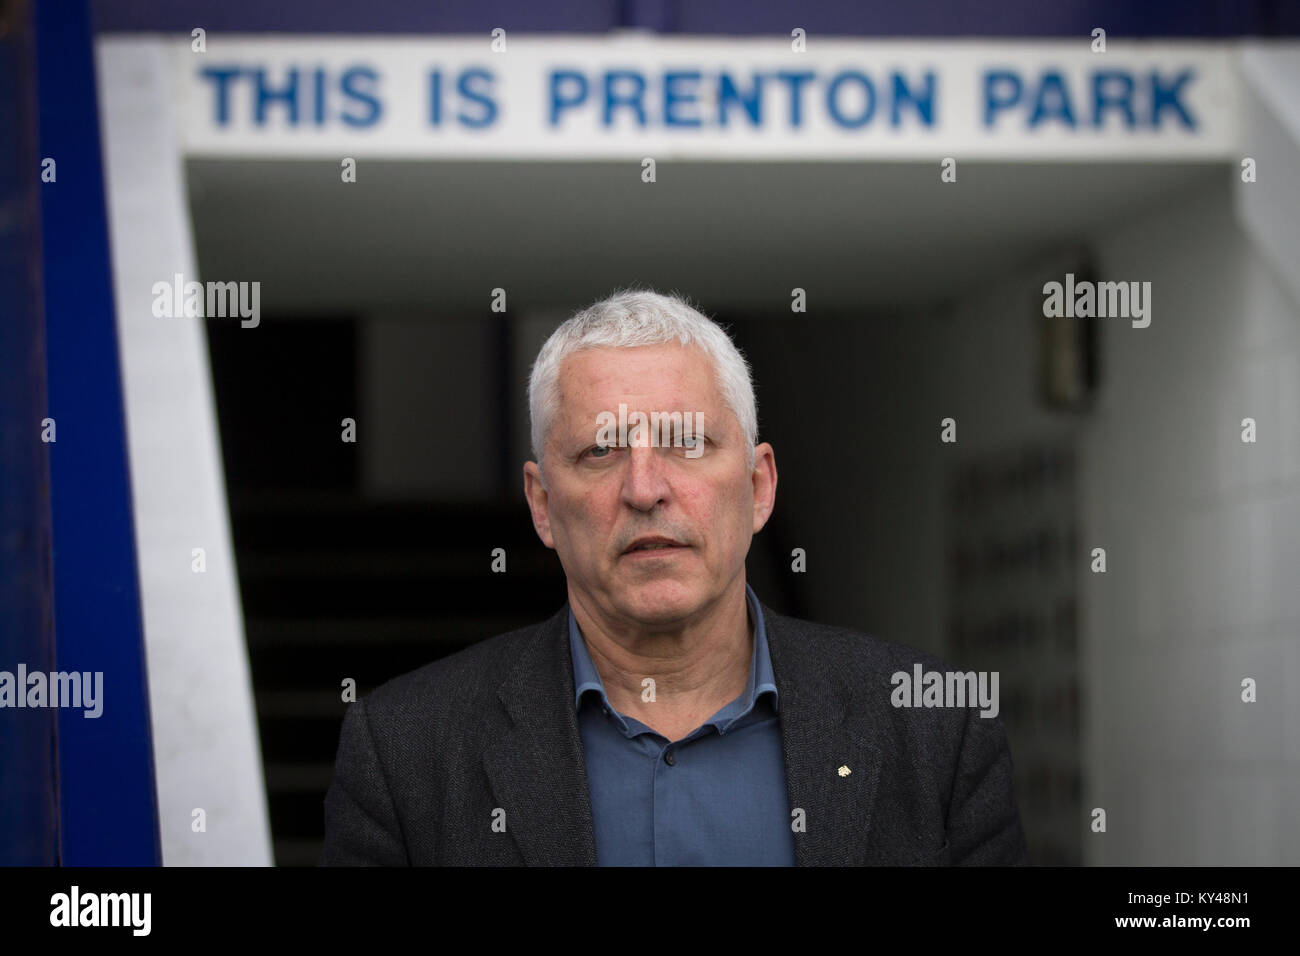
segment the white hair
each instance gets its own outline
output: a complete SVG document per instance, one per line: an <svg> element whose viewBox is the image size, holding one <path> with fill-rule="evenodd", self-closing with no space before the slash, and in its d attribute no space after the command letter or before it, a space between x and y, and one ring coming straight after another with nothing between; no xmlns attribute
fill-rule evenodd
<svg viewBox="0 0 1300 956"><path fill-rule="evenodd" d="M562 323L543 345L532 368L528 388L532 450L540 468L544 443L560 402L559 373L564 360L578 351L597 348L622 348L660 345L675 341L700 348L711 361L722 398L738 420L748 448L748 467L753 467L757 430L756 401L748 362L724 329L679 297L638 290L624 290L583 309Z"/></svg>

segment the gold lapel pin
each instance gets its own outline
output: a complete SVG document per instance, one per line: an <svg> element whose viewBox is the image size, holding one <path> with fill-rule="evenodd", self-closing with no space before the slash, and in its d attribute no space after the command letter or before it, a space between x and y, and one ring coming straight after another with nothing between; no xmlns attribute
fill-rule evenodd
<svg viewBox="0 0 1300 956"><path fill-rule="evenodd" d="M838 768L838 775L841 777L846 777L852 773L850 769L847 765L843 765Z"/></svg>

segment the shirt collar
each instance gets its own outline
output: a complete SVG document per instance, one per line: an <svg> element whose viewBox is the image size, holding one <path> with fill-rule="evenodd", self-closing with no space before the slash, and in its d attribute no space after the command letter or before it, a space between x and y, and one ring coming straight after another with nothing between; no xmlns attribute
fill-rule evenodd
<svg viewBox="0 0 1300 956"><path fill-rule="evenodd" d="M779 696L769 654L765 624L760 603L755 593L747 583L745 588L747 602L753 623L753 647L750 672L745 691L708 721L722 734L737 720L749 713L763 694L770 694L774 711L779 708ZM568 616L569 626L569 638L575 690L574 703L575 710L579 709L584 694L589 691L597 691L604 707L617 714L607 698L602 680L591 658L571 607Z"/></svg>

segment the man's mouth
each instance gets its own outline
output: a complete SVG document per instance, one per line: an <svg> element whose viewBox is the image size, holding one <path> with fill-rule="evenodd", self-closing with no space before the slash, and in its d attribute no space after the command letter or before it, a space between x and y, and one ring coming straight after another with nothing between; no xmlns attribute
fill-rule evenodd
<svg viewBox="0 0 1300 956"><path fill-rule="evenodd" d="M636 553L661 553L674 550L678 550L687 547L679 542L665 537L657 536L650 536L635 540L622 554L626 555Z"/></svg>

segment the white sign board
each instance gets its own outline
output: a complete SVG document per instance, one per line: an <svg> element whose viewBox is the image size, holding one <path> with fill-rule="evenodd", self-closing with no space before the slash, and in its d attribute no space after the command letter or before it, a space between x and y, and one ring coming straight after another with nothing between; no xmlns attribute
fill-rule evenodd
<svg viewBox="0 0 1300 956"><path fill-rule="evenodd" d="M486 37L272 38L210 34L201 53L187 39L166 40L184 152L192 156L606 159L832 159L927 160L1230 159L1236 154L1238 74L1230 44L1112 43L1106 52L1093 52L1092 41L859 41L810 37L803 53L783 39L664 38L643 34L582 37L511 35L495 42Z"/></svg>

